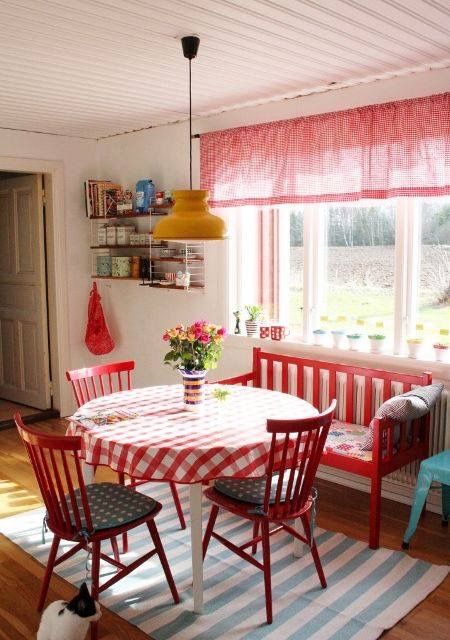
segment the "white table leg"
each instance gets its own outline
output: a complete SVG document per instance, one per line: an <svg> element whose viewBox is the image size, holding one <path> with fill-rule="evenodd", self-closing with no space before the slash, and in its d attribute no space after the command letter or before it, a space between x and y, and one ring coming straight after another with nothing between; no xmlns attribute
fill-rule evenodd
<svg viewBox="0 0 450 640"><path fill-rule="evenodd" d="M293 543L293 555L298 558L302 557L303 553L303 544L300 539L294 538ZM302 523L300 518L297 518L294 523L294 528L299 534L304 535L304 531Z"/></svg>
<svg viewBox="0 0 450 640"><path fill-rule="evenodd" d="M203 564L202 541L202 483L190 484L190 505L191 527L191 541L192 563L193 589L193 612L200 614L203 610Z"/></svg>
<svg viewBox="0 0 450 640"><path fill-rule="evenodd" d="M95 480L95 466L90 464L86 464L86 462L82 460L82 472L84 481L86 485L89 484L93 484Z"/></svg>

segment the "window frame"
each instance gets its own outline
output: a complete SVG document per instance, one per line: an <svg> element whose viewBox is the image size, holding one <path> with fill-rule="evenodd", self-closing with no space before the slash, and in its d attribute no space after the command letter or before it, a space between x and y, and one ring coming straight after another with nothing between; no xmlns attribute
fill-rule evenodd
<svg viewBox="0 0 450 640"><path fill-rule="evenodd" d="M423 198L399 197L391 200L395 213L394 286L394 324L393 351L384 355L391 356L406 355L406 339L414 334L416 325L421 249L421 207ZM298 204L303 212L303 252L304 257L303 278L303 288L302 335L290 340L312 345L313 341L313 330L319 326L319 319L326 289L323 285L327 277L327 208L337 203ZM289 273L289 253L286 249L286 242L289 242L289 213L296 205L278 206L280 219L277 252L282 258L279 264L279 297L280 321L288 325L289 299ZM245 239L241 231L242 225L237 217L234 227L233 239L234 253L240 256L239 265L234 266L244 274L250 265L244 261L247 254L248 235ZM236 304L244 302L241 294L233 299L229 298L229 309L236 308ZM380 201L376 200L361 200L347 204L369 206ZM229 273L229 277L234 283L239 282L235 272ZM231 259L228 264L234 265Z"/></svg>

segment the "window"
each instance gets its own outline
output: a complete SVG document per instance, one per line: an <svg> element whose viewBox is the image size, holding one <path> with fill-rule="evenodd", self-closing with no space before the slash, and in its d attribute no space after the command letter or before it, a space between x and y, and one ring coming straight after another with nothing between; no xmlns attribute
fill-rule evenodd
<svg viewBox="0 0 450 640"><path fill-rule="evenodd" d="M392 353L407 354L407 338L423 337L426 344L422 357L431 359L433 341L450 341L450 197L422 199L404 198L354 203L311 204L267 209L238 208L233 211L232 229L235 240L231 242L232 250L239 259L229 258L233 273L230 310L243 309L245 304L260 304L265 308L267 320L289 325L292 335L306 342L313 342L315 329L327 332L328 345L332 344L332 331L341 331L344 336L360 332L364 337L359 349L369 350L368 334L386 335L385 351Z"/></svg>
<svg viewBox="0 0 450 640"><path fill-rule="evenodd" d="M322 317L327 317L329 326L350 332L363 327L372 334L382 330L392 339L393 335L394 317L395 212L391 204L377 202L371 205L353 206L333 205L327 207L327 245L326 298L323 304Z"/></svg>
<svg viewBox="0 0 450 640"><path fill-rule="evenodd" d="M445 335L450 323L450 201L446 198L420 202L420 266L417 291L417 313L416 318L419 331L425 331L432 335L437 341L441 332Z"/></svg>
<svg viewBox="0 0 450 640"><path fill-rule="evenodd" d="M303 299L304 265L303 226L303 222L304 218L302 210L289 210L289 279L288 302L288 310L287 321L293 335L301 336L303 328Z"/></svg>

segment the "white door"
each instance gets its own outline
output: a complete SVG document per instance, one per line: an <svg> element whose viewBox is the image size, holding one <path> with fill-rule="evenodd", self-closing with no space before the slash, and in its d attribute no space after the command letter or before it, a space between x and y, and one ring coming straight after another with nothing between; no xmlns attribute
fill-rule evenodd
<svg viewBox="0 0 450 640"><path fill-rule="evenodd" d="M41 175L30 175L0 181L0 398L42 409L51 407L47 321L45 266L44 226Z"/></svg>

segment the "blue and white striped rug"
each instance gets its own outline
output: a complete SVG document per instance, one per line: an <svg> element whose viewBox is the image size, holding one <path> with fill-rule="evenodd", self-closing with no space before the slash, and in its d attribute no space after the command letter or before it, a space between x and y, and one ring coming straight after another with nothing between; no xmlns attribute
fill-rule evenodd
<svg viewBox="0 0 450 640"><path fill-rule="evenodd" d="M156 640L211 640L222 638L228 640L289 640L371 640L379 637L384 629L392 627L442 582L449 571L449 567L433 565L413 559L401 552L384 549L373 551L364 543L350 539L341 534L316 529L316 537L328 585L327 589L321 590L311 555L306 551L301 559L293 559L292 540L282 533L272 538L272 554L274 623L270 626L265 624L263 575L212 539L205 563L205 614L198 616L191 612L191 564L189 531L180 531L168 485L146 484L148 493L164 503L165 507L156 519L182 601L179 606L174 605L158 562L153 558L132 574L102 594L102 603ZM43 545L41 528L43 511L39 509L0 521L0 531L45 565L52 537L48 534ZM224 513L219 521L220 530L237 541L248 539L250 525ZM77 585L83 581L86 554L80 553L59 568L60 576ZM147 529L142 527L130 534L130 552L123 560L131 560L150 546ZM180 494L187 514L188 488L180 488ZM111 566L105 565L103 575L111 575Z"/></svg>

